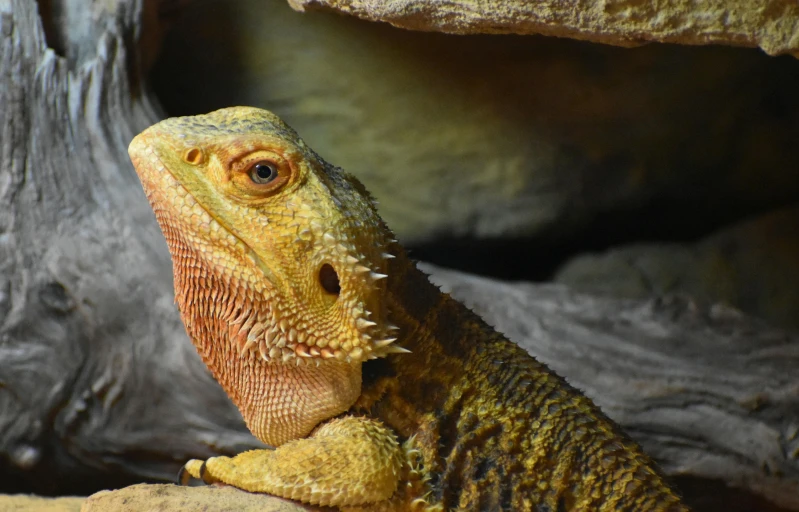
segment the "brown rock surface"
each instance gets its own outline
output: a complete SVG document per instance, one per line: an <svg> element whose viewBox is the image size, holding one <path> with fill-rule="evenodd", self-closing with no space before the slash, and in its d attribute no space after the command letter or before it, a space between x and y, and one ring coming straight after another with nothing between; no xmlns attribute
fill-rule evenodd
<svg viewBox="0 0 799 512"><path fill-rule="evenodd" d="M444 2L435 0L390 0L377 2L366 0L288 0L296 10L317 9L334 10L372 21L380 21L411 30L437 31L461 34L488 33L539 34L572 38L622 46L632 46L654 41L696 45L701 44L723 44L739 46L758 46L771 55L791 53L799 57L799 4L793 0L708 0L701 2L682 0L668 0L655 3L648 0L572 0L535 2L524 0L453 0Z"/></svg>
<svg viewBox="0 0 799 512"><path fill-rule="evenodd" d="M78 512L86 499L81 497L69 497L51 498L29 495L0 495L0 511L5 512Z"/></svg>
<svg viewBox="0 0 799 512"><path fill-rule="evenodd" d="M102 491L90 496L80 510L82 512L147 512L154 511L187 512L293 512L332 510L301 506L297 503L270 496L250 493L230 487L211 486L189 487L162 484L158 485L140 484L114 491Z"/></svg>
<svg viewBox="0 0 799 512"><path fill-rule="evenodd" d="M799 206L771 213L725 229L695 244L641 244L615 248L601 254L591 254L579 256L568 262L555 277L555 281L569 285L581 291L642 298L674 293L684 293L703 303L725 303L785 327L799 330Z"/></svg>

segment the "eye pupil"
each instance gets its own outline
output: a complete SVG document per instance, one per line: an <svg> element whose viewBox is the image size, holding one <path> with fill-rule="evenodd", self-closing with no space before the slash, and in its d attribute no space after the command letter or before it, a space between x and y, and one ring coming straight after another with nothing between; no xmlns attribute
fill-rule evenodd
<svg viewBox="0 0 799 512"><path fill-rule="evenodd" d="M265 180L271 178L273 173L273 169L269 166L264 164L257 164L256 167L256 172L258 177Z"/></svg>
<svg viewBox="0 0 799 512"><path fill-rule="evenodd" d="M250 171L250 177L253 182L259 184L265 184L274 180L277 176L277 170L274 165L267 163L258 163L252 167Z"/></svg>

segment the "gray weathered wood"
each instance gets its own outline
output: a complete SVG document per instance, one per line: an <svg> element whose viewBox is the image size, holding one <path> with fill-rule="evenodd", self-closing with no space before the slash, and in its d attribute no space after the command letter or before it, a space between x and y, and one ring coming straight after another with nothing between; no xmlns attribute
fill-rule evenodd
<svg viewBox="0 0 799 512"><path fill-rule="evenodd" d="M75 493L142 480L169 480L186 458L236 452L257 445L218 386L212 381L185 336L172 303L171 270L167 251L124 150L134 134L161 116L138 77L136 48L142 4L129 0L62 3L94 17L62 16L55 21L85 19L86 26L60 26L57 39L69 49L62 58L47 46L34 1L0 0L0 274L0 489ZM799 339L723 308L701 310L680 299L643 302L590 298L559 287L505 284L436 269L436 278L480 310L495 324L595 399L681 481L724 482L790 510L799 510ZM721 510L725 493L717 490L708 503Z"/></svg>
<svg viewBox="0 0 799 512"><path fill-rule="evenodd" d="M146 91L130 75L138 59L133 46L141 14L141 1L52 2L76 11L53 21L50 36L67 44L64 58L47 46L35 3L30 0L0 0L1 63L0 69L0 329L0 471L17 477L0 481L0 487L28 488L42 492L85 492L99 486L140 480L170 478L185 457L235 451L256 445L225 396L212 379L189 345L173 304L169 255L126 153L127 145L134 135L161 116Z"/></svg>

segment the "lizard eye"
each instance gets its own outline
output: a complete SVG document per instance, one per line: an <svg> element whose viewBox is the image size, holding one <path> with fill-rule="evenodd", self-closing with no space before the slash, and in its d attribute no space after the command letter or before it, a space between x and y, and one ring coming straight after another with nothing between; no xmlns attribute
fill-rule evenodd
<svg viewBox="0 0 799 512"><path fill-rule="evenodd" d="M273 195L296 176L291 164L284 156L279 153L269 150L262 149L241 154L228 163L232 185L236 188L236 193L254 200L262 199Z"/></svg>
<svg viewBox="0 0 799 512"><path fill-rule="evenodd" d="M278 177L277 165L267 162L259 162L252 166L249 173L250 178L253 183L261 185L270 183L271 182Z"/></svg>

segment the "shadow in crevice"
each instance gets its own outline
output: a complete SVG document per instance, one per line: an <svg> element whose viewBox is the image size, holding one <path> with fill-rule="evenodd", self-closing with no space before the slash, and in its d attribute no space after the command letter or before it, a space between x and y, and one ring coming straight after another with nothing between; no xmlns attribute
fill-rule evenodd
<svg viewBox="0 0 799 512"><path fill-rule="evenodd" d="M763 497L741 489L730 487L721 481L717 480L683 476L671 479L675 486L682 492L684 501L696 512L789 512L789 509L782 508L770 502Z"/></svg>
<svg viewBox="0 0 799 512"><path fill-rule="evenodd" d="M37 0L37 4L40 18L47 46L53 50L58 56L62 57L66 56L67 43L65 34L62 30L62 26L59 20L64 16L62 2L58 0Z"/></svg>

